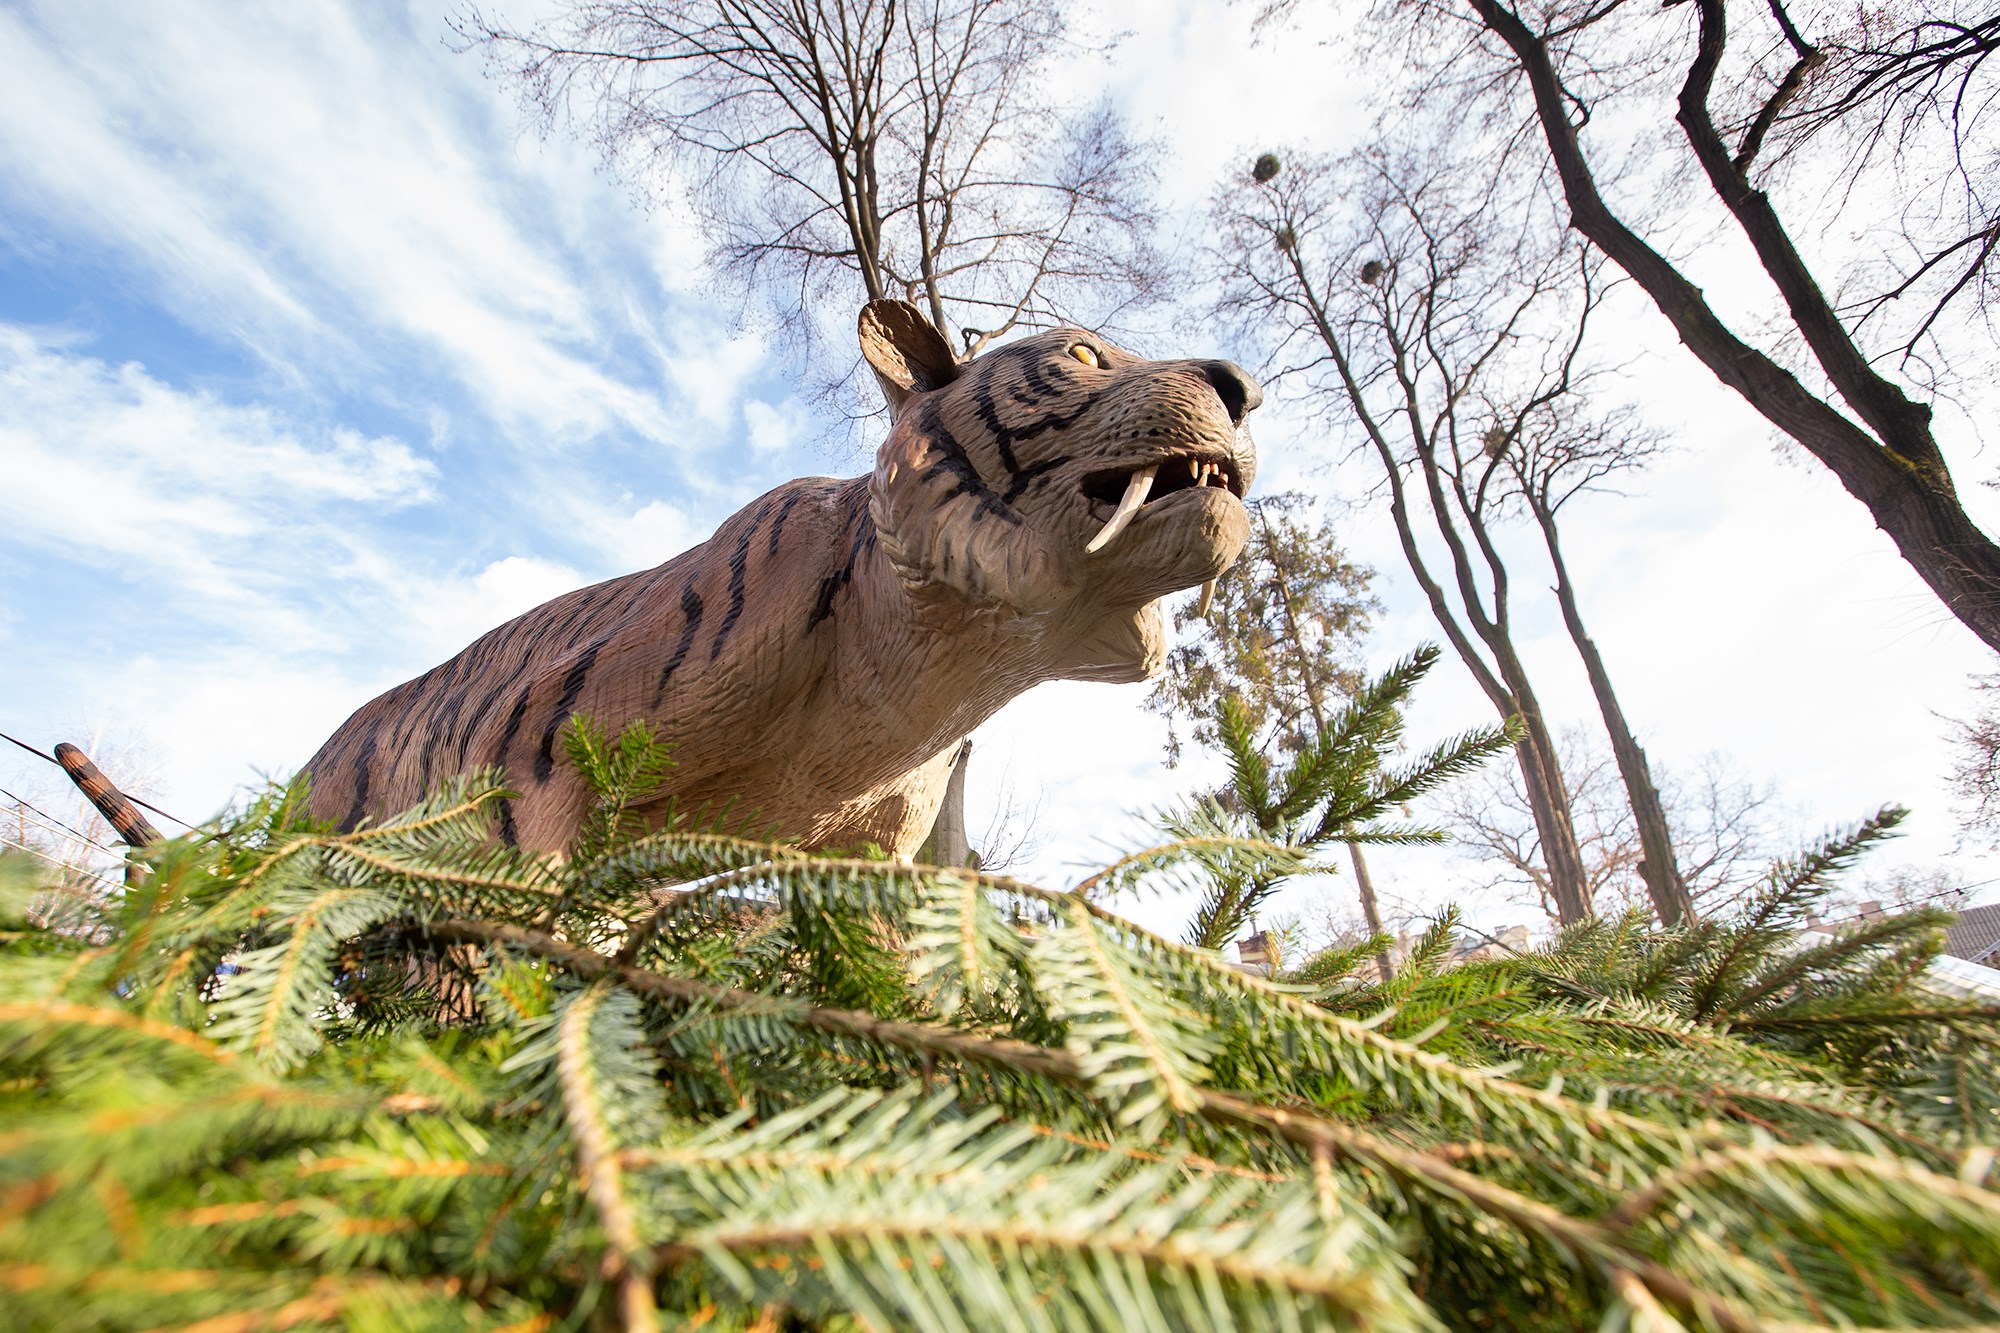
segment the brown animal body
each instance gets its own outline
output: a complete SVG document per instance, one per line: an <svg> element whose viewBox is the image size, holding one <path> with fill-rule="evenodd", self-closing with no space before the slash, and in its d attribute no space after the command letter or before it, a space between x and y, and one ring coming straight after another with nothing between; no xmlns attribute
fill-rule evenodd
<svg viewBox="0 0 2000 1333"><path fill-rule="evenodd" d="M778 487L726 521L711 539L660 566L564 594L485 634L448 662L362 706L309 761L312 812L347 827L407 807L442 778L498 763L521 794L500 807L502 839L538 850L559 850L574 832L589 800L580 776L562 759L561 728L577 712L615 729L637 718L672 744L676 763L667 792L683 806L724 802L812 848L874 843L907 856L931 828L960 738L1025 689L1048 679L1142 680L1164 664L1163 595L1209 581L1233 562L1248 532L1241 498L1255 467L1244 418L1260 399L1255 384L1227 361L1145 362L1075 329L1026 337L961 365L915 309L878 301L862 312L862 345L892 403L893 424L870 475L845 481L812 477ZM1153 494L1100 550L1085 549L1131 497L1145 471Z"/></svg>

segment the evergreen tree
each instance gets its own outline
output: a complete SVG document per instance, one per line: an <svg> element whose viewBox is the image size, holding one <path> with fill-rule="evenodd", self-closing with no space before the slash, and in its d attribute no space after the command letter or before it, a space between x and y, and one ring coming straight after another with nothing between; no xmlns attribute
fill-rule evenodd
<svg viewBox="0 0 2000 1333"><path fill-rule="evenodd" d="M1308 520L1306 496L1292 492L1249 501L1251 538L1238 562L1220 578L1211 605L1186 604L1175 613L1177 630L1199 625L1202 632L1176 646L1147 706L1169 718L1168 762L1177 763L1182 744L1175 722L1190 718L1192 739L1230 752L1234 767L1250 762L1236 747L1249 737L1253 748L1283 763L1326 743L1335 714L1365 683L1358 649L1379 606L1368 589L1374 572L1347 559L1330 522ZM1359 840L1345 840L1364 918L1371 935L1385 935L1371 876ZM1248 908L1201 915L1190 939L1220 949L1248 917ZM1229 740L1224 702L1232 698L1237 712L1236 744ZM1377 955L1386 978L1389 965L1386 952Z"/></svg>
<svg viewBox="0 0 2000 1333"><path fill-rule="evenodd" d="M1218 707L1225 695L1236 695L1252 730L1280 756L1293 755L1310 746L1336 710L1365 680L1358 649L1380 607L1370 590L1374 572L1349 560L1331 523L1310 517L1308 498L1295 491L1247 500L1252 535L1238 561L1217 580L1215 593L1206 608L1190 600L1175 610L1174 625L1185 636L1169 654L1166 669L1147 699L1148 708L1169 720L1169 763L1178 763L1185 736L1202 745L1222 746Z"/></svg>
<svg viewBox="0 0 2000 1333"><path fill-rule="evenodd" d="M1170 835L1196 843L1216 837L1246 840L1253 850L1246 852L1232 839L1202 861L1206 876L1202 900L1188 933L1188 943L1211 950L1225 946L1287 877L1305 871L1328 871L1313 855L1338 844L1348 847L1358 868L1361 843L1443 842L1448 836L1439 829L1379 822L1428 791L1513 746L1518 734L1510 727L1478 729L1443 742L1411 762L1391 768L1386 764L1400 746L1407 696L1438 660L1438 649L1427 645L1376 679L1359 685L1345 706L1302 734L1290 733L1278 759L1269 757L1254 724L1252 707L1237 693L1222 696L1214 727L1231 765L1231 780L1222 794L1198 801L1164 821ZM1370 894L1363 896L1378 954L1388 948Z"/></svg>
<svg viewBox="0 0 2000 1333"><path fill-rule="evenodd" d="M1923 1000L1912 971L1936 939L1929 917L1789 955L1776 933L1846 854L1839 846L1774 879L1768 908L1739 932L1620 942L1603 922L1546 954L1439 970L1448 923L1388 988L1357 980L1323 957L1315 977L1278 985L1146 932L1098 905L1100 890L1144 886L1226 852L1280 858L1286 849L1235 836L1182 841L1133 855L1064 893L974 871L802 853L692 811L647 834L630 814L657 789L668 758L645 734L574 726L566 749L599 793L595 816L563 858L527 856L492 839L493 776L461 778L401 816L342 835L306 823L298 790L276 790L204 831L147 849L144 874L112 897L46 892L21 858L0 869L0 1283L10 1326L28 1329L980 1329L1969 1327L2000 1321L2000 1217L1991 1090L1963 1060L1955 1113L1891 1049L1993 1048L1995 1013ZM1387 793L1380 762L1324 784L1316 818L1357 817ZM1628 955L1661 975L1633 983Z"/></svg>

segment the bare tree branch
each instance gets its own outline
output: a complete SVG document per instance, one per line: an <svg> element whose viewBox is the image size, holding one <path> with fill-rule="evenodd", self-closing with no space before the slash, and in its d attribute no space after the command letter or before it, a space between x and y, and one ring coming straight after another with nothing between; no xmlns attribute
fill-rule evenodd
<svg viewBox="0 0 2000 1333"><path fill-rule="evenodd" d="M826 335L848 321L853 302L825 299L851 283L865 299L899 295L920 304L947 335L973 318L996 327L967 329L970 352L1012 328L1076 322L1102 326L1161 294L1161 264L1151 245L1153 146L1132 138L1108 106L1073 108L1050 98L1040 76L1068 42L1063 8L1049 0L572 0L553 18L521 30L471 9L455 23L462 42L479 49L545 128L574 127L631 180L684 197L709 235L717 264L763 293L780 326L831 380L851 374L845 339ZM838 306L838 318L821 328L821 304Z"/></svg>
<svg viewBox="0 0 2000 1333"><path fill-rule="evenodd" d="M1805 385L1771 354L1747 343L1718 315L1698 287L1606 201L1579 134L1592 102L1618 97L1619 89L1595 79L1594 50L1626 51L1622 59L1664 66L1675 53L1678 39L1659 26L1642 32L1611 21L1612 10L1559 4L1530 13L1503 0L1466 0L1472 15L1498 45L1468 48L1467 59L1489 73L1510 66L1522 79L1568 210L1568 223L1633 278L1678 332L1682 342L1722 382L1833 472L1952 613L1992 648L2000 649L2000 546L1970 520L1932 430L1931 409L1881 373L1847 326L1767 194L1744 174L1767 135L1871 121L1882 135L1900 96L1937 107L1935 80L1941 73L1972 79L1995 35L1981 21L1929 42L1911 34L1930 31L1924 22L1905 29L1905 36L1841 66L1829 97L1809 69L1798 71L1799 87L1784 92L1784 78L1751 118L1742 145L1734 155L1725 142L1712 104L1730 56L1728 0L1694 0L1693 48L1685 56L1675 115L1693 165L1779 292L1788 328L1804 345L1827 393ZM1993 248L1963 241L1989 232L1990 211L1960 234L1959 250L1973 248L1974 265L1917 321L1915 339L1935 336L1937 311L1976 280ZM1808 41L1781 6L1769 9L1795 67L1828 44ZM1449 0L1404 0L1385 11L1457 25L1464 20ZM1506 89L1485 75L1481 95L1504 101ZM1982 197L1962 169L1969 209ZM1964 121L1953 121L1953 148L1958 155Z"/></svg>

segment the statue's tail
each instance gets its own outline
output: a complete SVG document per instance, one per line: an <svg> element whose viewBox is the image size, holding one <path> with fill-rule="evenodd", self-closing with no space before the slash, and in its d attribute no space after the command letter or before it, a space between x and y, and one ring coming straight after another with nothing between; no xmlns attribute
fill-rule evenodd
<svg viewBox="0 0 2000 1333"><path fill-rule="evenodd" d="M108 779L82 750L67 742L56 745L53 756L83 794L116 831L120 838L132 849L140 849L162 840L164 836L140 811L131 799Z"/></svg>

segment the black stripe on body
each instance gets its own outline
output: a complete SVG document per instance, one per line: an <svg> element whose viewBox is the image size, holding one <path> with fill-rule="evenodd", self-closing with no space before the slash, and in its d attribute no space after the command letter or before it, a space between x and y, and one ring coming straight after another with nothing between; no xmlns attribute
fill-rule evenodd
<svg viewBox="0 0 2000 1333"><path fill-rule="evenodd" d="M746 598L745 587L750 540L763 520L763 505L746 525L728 561L730 573L728 588L730 601L729 608L711 646L710 661L716 661L744 608Z"/></svg>
<svg viewBox="0 0 2000 1333"><path fill-rule="evenodd" d="M1003 499L1010 503L1018 499L1034 481L1069 462L1071 457L1062 455L1039 462L1017 472L1012 483L1003 495Z"/></svg>
<svg viewBox="0 0 2000 1333"><path fill-rule="evenodd" d="M918 433L927 438L937 459L924 473L927 483L947 473L957 480L941 499L947 500L956 495L970 495L978 501L977 514L997 516L1012 524L1019 525L1022 520L987 483L963 447L944 424L935 399L925 402L917 427Z"/></svg>
<svg viewBox="0 0 2000 1333"><path fill-rule="evenodd" d="M460 716L478 672L479 642L475 642L446 665L450 669L439 680L434 699L425 709L425 725L421 734L423 747L419 785L423 793L428 794L434 775L434 763L439 752L457 737Z"/></svg>
<svg viewBox="0 0 2000 1333"><path fill-rule="evenodd" d="M388 756L390 772L394 773L402 756L407 753L410 739L422 717L421 703L432 683L445 670L445 663L428 670L421 675L394 688L383 699L391 711L384 724L371 730L371 740L377 741Z"/></svg>
<svg viewBox="0 0 2000 1333"><path fill-rule="evenodd" d="M767 559L776 557L782 532L790 513L801 497L801 491L795 489L785 497L779 508L769 532L767 547Z"/></svg>
<svg viewBox="0 0 2000 1333"><path fill-rule="evenodd" d="M477 641L461 654L458 663L459 668L447 684L448 694L441 699L435 710L431 739L435 749L457 743L458 770L462 771L467 760L470 741L479 723L493 706L498 693L486 670L489 645L483 640ZM469 721L465 720L465 709L476 700L477 704Z"/></svg>
<svg viewBox="0 0 2000 1333"><path fill-rule="evenodd" d="M866 521L867 497L865 491L859 493L856 503L849 513L848 526L855 530L845 564L839 573L827 576L822 579L815 607L809 618L807 627L808 633L832 615L833 602L840 591L851 583L855 563L864 544L873 541L875 534L873 521Z"/></svg>
<svg viewBox="0 0 2000 1333"><path fill-rule="evenodd" d="M437 749L456 744L458 772L463 772L471 761L471 746L487 716L505 698L507 677L520 673L535 645L553 632L554 616L544 613L546 604L476 639L457 659L458 670L440 686L451 694L434 709L433 746ZM594 628L608 616L622 623L634 604L650 590L654 581L643 571L617 581L622 585L574 607L563 630L586 616L585 628ZM501 749L503 754L518 729L521 717L512 716ZM431 753L425 755L426 785L429 780Z"/></svg>
<svg viewBox="0 0 2000 1333"><path fill-rule="evenodd" d="M485 717L502 696L502 691L490 682L469 680L466 688L468 692L475 683L488 685L485 692L480 698L478 706L470 718L460 725L454 709L453 732L458 736L458 765L461 773L469 762L471 743Z"/></svg>
<svg viewBox="0 0 2000 1333"><path fill-rule="evenodd" d="M1018 442L1033 438L1053 429L1068 429L1094 408L1103 395L1102 391L1087 392L1076 408L1068 413L1046 412L1021 426L1009 426L1000 419L989 375L980 377L971 387L976 414L991 433L1009 471L1017 477L1024 470L1014 456L1013 447ZM1033 394L1016 394L1024 405L1031 406L1037 401L1062 395L1073 386L1049 382L1038 359L1024 359L1020 367L1023 378Z"/></svg>
<svg viewBox="0 0 2000 1333"><path fill-rule="evenodd" d="M1022 380L1013 386L1014 397L1025 406L1068 393L1074 386L1051 382L1045 374L1038 355L1021 355L1001 359L981 358L986 363L968 386L976 416L988 433L1011 480L1004 493L993 498L1002 506L1011 506L1035 480L1068 462L1068 456L1054 458L1023 466L1015 452L1015 444L1053 430L1069 428L1095 407L1102 392L1089 392L1070 414L1044 413L1023 426L1010 426L1001 419L993 383L997 373L1017 368ZM953 493L965 493L964 470L954 464L953 452L971 469L970 458L942 424L940 415L934 410L923 428L945 452L951 470L961 477L961 486ZM990 512L982 498L981 512Z"/></svg>
<svg viewBox="0 0 2000 1333"><path fill-rule="evenodd" d="M493 762L504 767L506 753L513 741L525 716L529 700L530 688L524 688L509 715L493 756Z"/></svg>
<svg viewBox="0 0 2000 1333"><path fill-rule="evenodd" d="M662 669L657 683L653 705L657 708L664 697L668 684L687 656L703 616L703 601L694 588L695 578L691 577L683 588L680 603L684 618L682 631L674 650Z"/></svg>
<svg viewBox="0 0 2000 1333"><path fill-rule="evenodd" d="M512 743L525 716L529 700L530 688L524 688L510 713L494 755L494 762L504 766L505 754ZM509 847L518 846L518 838L510 802L504 797L495 802L500 819L500 832L503 843Z"/></svg>
<svg viewBox="0 0 2000 1333"><path fill-rule="evenodd" d="M338 826L338 831L344 833L353 831L364 817L366 801L372 778L372 767L377 748L379 728L371 727L364 735L356 764L357 772L354 799L348 812Z"/></svg>
<svg viewBox="0 0 2000 1333"><path fill-rule="evenodd" d="M926 474L926 481L944 471L959 479L943 498L966 493L979 499L976 515L997 514L1010 522L1021 522L1012 505L1036 480L1068 462L1068 458L1049 458L1023 466L1013 450L1017 443L1048 431L1071 427L1096 405L1103 392L1089 392L1072 412L1044 412L1023 426L1011 426L1000 419L1000 407L994 396L994 378L1007 370L1019 370L1016 398L1029 406L1047 398L1057 398L1074 390L1074 385L1055 382L1045 375L1038 354L1025 354L1014 356L982 356L979 373L968 384L974 412L987 431L1009 475L1005 494L994 492L964 447L946 425L936 399L927 400L916 429L929 438L939 455Z"/></svg>
<svg viewBox="0 0 2000 1333"><path fill-rule="evenodd" d="M547 722L533 764L535 782L546 782L554 770L553 747L558 733L574 707L599 654L611 636L606 635L593 642L576 660L565 675L561 694Z"/></svg>

